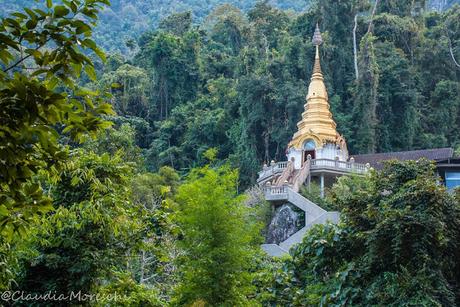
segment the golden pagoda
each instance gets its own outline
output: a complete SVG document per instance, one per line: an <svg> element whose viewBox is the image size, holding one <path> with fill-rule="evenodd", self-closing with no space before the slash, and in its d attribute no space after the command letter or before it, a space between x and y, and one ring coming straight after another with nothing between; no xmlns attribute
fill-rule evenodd
<svg viewBox="0 0 460 307"><path fill-rule="evenodd" d="M323 41L319 28L317 23L312 41L316 48L316 53L313 71L304 108L301 121L297 124L298 130L294 135L288 146L289 149L302 150L323 148L327 144L335 144L342 152L347 154L346 143L343 137L336 131L336 123L334 122L328 101L328 96L321 68L319 51L319 47Z"/></svg>

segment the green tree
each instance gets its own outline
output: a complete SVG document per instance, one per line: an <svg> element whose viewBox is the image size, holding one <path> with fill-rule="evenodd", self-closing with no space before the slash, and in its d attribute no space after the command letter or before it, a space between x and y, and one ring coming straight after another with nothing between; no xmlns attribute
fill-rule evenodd
<svg viewBox="0 0 460 307"><path fill-rule="evenodd" d="M192 23L192 15L190 11L186 11L188 12L178 13L172 14L163 19L159 24L159 29L169 32L177 36L181 36L190 30Z"/></svg>
<svg viewBox="0 0 460 307"><path fill-rule="evenodd" d="M136 136L136 131L130 124L122 124L120 127L107 129L99 134L97 138L86 142L83 147L89 151L91 151L101 155L107 153L113 156L118 153L121 154L125 162L132 162L136 164L136 168L140 170L144 169L144 165L141 153L141 149L135 144Z"/></svg>
<svg viewBox="0 0 460 307"><path fill-rule="evenodd" d="M216 42L218 42L225 46L229 46L233 54L237 55L243 46L248 30L248 22L245 15L237 8L228 4L223 4L212 11L203 23L202 28L208 31L210 37Z"/></svg>
<svg viewBox="0 0 460 307"><path fill-rule="evenodd" d="M149 154L148 160L151 165L155 163L157 167L163 165L169 165L179 169L189 169L195 166L205 165L206 161L202 154L211 148L218 148L219 158L226 158L231 152L231 138L228 133L237 117L238 109L237 93L235 87L234 80L221 78L211 80L207 84L207 94L202 94L197 99L175 108L168 120L162 121L155 135Z"/></svg>
<svg viewBox="0 0 460 307"><path fill-rule="evenodd" d="M431 99L433 100L429 126L432 127L432 134L445 139L446 143L437 145L440 146L445 146L448 144L459 144L460 140L456 131L456 127L458 127L460 123L460 83L448 80L443 80L437 83L433 93L432 92Z"/></svg>
<svg viewBox="0 0 460 307"><path fill-rule="evenodd" d="M18 12L0 21L0 59L2 68L0 72L0 155L1 159L0 176L0 219L2 235L10 238L14 230L22 232L35 214L50 208L50 201L34 178L39 171L59 172L67 156L67 149L58 143L58 131L69 136L76 141L81 141L86 134L93 134L102 128L107 128L110 124L101 118L100 114L111 114L110 105L103 103L99 95L77 85L76 81L83 69L90 78L96 78L93 64L86 51L91 50L104 60L104 55L91 38L91 31L96 22L98 13L104 4L109 4L109 0L85 1L66 1L61 5L52 6L52 1L48 0L46 10L25 8L23 13Z"/></svg>
<svg viewBox="0 0 460 307"><path fill-rule="evenodd" d="M416 106L420 100L420 96L416 87L416 83L408 60L401 50L394 48L393 43L375 43L377 64L379 68L378 101L376 108L376 117L377 123L375 127L376 131L376 152L401 151L413 148L417 133L420 129Z"/></svg>
<svg viewBox="0 0 460 307"><path fill-rule="evenodd" d="M377 141L376 129L377 121L377 112L379 81L380 76L379 71L379 67L376 59L374 43L376 38L370 32L361 40L361 53L359 59L360 68L361 73L354 90L354 102L352 119L354 123L354 134L350 144L351 149L359 153L373 153L376 151Z"/></svg>
<svg viewBox="0 0 460 307"><path fill-rule="evenodd" d="M323 225L313 228L305 237L302 243L291 250L292 260L287 260L285 269L274 277L272 291L280 293L280 301L286 301L293 305L316 305L320 304L366 306L381 304L395 306L456 306L459 301L459 279L458 250L460 211L458 200L448 193L444 187L436 183L436 177L433 164L426 160L402 162L394 161L388 163L381 172L373 172L367 177L342 177L332 191L332 201L342 209L342 223L338 225Z"/></svg>
<svg viewBox="0 0 460 307"><path fill-rule="evenodd" d="M427 2L426 0L408 1L398 1L386 0L382 0L379 6L379 12L386 12L397 15L402 16L409 16L418 10L423 10L425 7Z"/></svg>
<svg viewBox="0 0 460 307"><path fill-rule="evenodd" d="M67 293L71 291L81 291L85 293L94 293L103 283L111 280L117 272L127 271L126 255L140 246L145 226L141 223L142 208L133 204L130 200L129 182L132 176L132 167L125 163L119 154L111 157L106 153L99 156L91 152L79 150L72 153L72 160L57 178L51 178L49 189L54 201L55 211L50 215L43 218L37 226L33 245L38 254L30 259L24 259L24 274L18 285L18 289L35 293L45 293L51 289L59 293Z"/></svg>
<svg viewBox="0 0 460 307"><path fill-rule="evenodd" d="M183 238L179 243L183 247L185 254L179 263L182 274L182 279L177 291L177 303L182 304L190 304L201 301L208 305L248 305L249 301L247 295L251 293L249 266L255 249L257 229L248 216L248 210L242 203L242 197L237 195L237 171L229 169L228 165L217 169L207 166L203 168L192 170L185 184L179 187L176 199L179 206L177 217L178 222L182 230Z"/></svg>
<svg viewBox="0 0 460 307"><path fill-rule="evenodd" d="M169 33L159 32L146 36L146 40L141 47L141 52L137 57L138 62L148 67L153 69L152 73L153 87L152 91L157 110L154 119L168 119L174 107L183 103L196 97L200 79L199 68L199 64L197 60L200 42L200 38L196 32L191 31L179 37Z"/></svg>
<svg viewBox="0 0 460 307"><path fill-rule="evenodd" d="M135 206L142 209L142 224L144 228L141 247L137 250L132 251L129 263L130 276L132 280L127 279L127 273L122 274L120 280L123 284L128 281L132 283L137 282L139 291L145 287L158 293L163 298L168 300L171 296L173 287L178 281L178 274L175 262L179 253L175 238L180 230L173 219L175 205L172 199L176 192L179 182L179 176L174 170L168 167L163 167L156 173L145 173L137 174L131 182L132 200Z"/></svg>
<svg viewBox="0 0 460 307"><path fill-rule="evenodd" d="M145 118L149 118L152 107L150 107L148 103L147 92L148 86L150 81L146 71L144 69L127 64L123 64L114 71L104 74L101 79L99 87L104 90L109 90L113 96L112 99L112 106L119 116L128 115Z"/></svg>

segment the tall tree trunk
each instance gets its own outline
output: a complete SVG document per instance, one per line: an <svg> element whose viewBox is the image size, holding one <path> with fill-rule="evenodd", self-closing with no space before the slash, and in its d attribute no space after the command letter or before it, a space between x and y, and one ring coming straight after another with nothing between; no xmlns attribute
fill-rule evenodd
<svg viewBox="0 0 460 307"><path fill-rule="evenodd" d="M376 0L370 17L370 20L368 29L368 33L372 32L373 30L373 20L376 13L378 4L379 4L379 0Z"/></svg>
<svg viewBox="0 0 460 307"><path fill-rule="evenodd" d="M141 259L140 276L140 283L142 284L144 280L145 268L145 251L142 251L141 254Z"/></svg>
<svg viewBox="0 0 460 307"><path fill-rule="evenodd" d="M164 81L165 95L165 119L168 119L169 105L169 99L170 101L169 94L168 81L166 80Z"/></svg>
<svg viewBox="0 0 460 307"><path fill-rule="evenodd" d="M448 26L445 26L446 30L446 34L448 41L449 47L449 51L452 59L455 65L460 68L460 64L456 59L453 51L452 42L450 38L449 33L447 27Z"/></svg>
<svg viewBox="0 0 460 307"><path fill-rule="evenodd" d="M264 134L264 146L265 160L269 162L270 161L269 156L269 137L270 135L269 131L266 131Z"/></svg>
<svg viewBox="0 0 460 307"><path fill-rule="evenodd" d="M170 160L171 166L173 169L174 167L174 160L170 150L171 146L171 141L169 138L168 143L168 152Z"/></svg>
<svg viewBox="0 0 460 307"><path fill-rule="evenodd" d="M355 75L355 77L357 81L359 77L358 60L357 39L357 35L356 34L358 22L357 23L358 18L358 14L356 14L354 18L353 38L354 59Z"/></svg>

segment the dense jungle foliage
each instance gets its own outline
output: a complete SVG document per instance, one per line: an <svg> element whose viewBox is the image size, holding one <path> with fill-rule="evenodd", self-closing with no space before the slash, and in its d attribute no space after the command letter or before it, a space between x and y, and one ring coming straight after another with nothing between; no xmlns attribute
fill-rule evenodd
<svg viewBox="0 0 460 307"><path fill-rule="evenodd" d="M190 167L203 165L202 153L211 148L218 148L218 159L228 159L233 166L239 168L244 187L253 182L263 162L285 159L285 150L300 118L313 63L314 49L311 43L312 32L317 21L321 25L325 42L321 48L322 65L329 92L330 103L339 131L346 137L351 154L395 151L452 146L457 149L460 144L457 129L460 123L460 7L456 6L442 13L424 10L425 1L379 1L373 16L373 4L366 1L317 1L304 13L292 14L260 2L246 13L230 5L217 6L199 25L194 25L191 13L174 14L161 21L158 29L146 32L140 38L132 56L111 53L105 65L96 63L98 81L86 85L99 90L109 89L113 95L112 104L118 115L117 122L129 123L136 131L136 144L142 149L146 169L156 170L165 165L186 172ZM353 45L353 31L356 25L356 69Z"/></svg>
<svg viewBox="0 0 460 307"><path fill-rule="evenodd" d="M134 45L132 45L140 36L144 32L157 27L162 20L171 14L176 13L191 12L194 23L200 23L219 5L227 3L232 5L244 11L250 10L258 0L213 0L209 1L195 0L176 1L170 0L112 0L110 6L103 9L99 14L100 20L99 26L96 25L93 36L95 41L107 51L121 51L125 53L129 53ZM270 4L281 9L290 10L299 12L307 8L311 0L271 0ZM30 6L35 4L30 0L1 0L0 4L2 8L1 16L21 9L26 6ZM39 1L35 5L40 6L43 1Z"/></svg>
<svg viewBox="0 0 460 307"><path fill-rule="evenodd" d="M284 159L284 151L302 112L314 54L311 38L316 22L321 26L325 42L321 47L322 65L329 92L330 103L339 131L346 136L352 154L460 145L460 5L444 11L430 11L428 1L312 1L304 11L303 2L291 2L295 11L285 11L281 0L276 7L267 2L245 2L241 8L227 4L196 9L197 1L190 4L192 10L168 15L177 8L171 5L167 11L138 9L146 14L156 14L138 39L128 41L123 53L106 52L96 44L102 39L93 35L93 29L111 29L105 18L110 0L45 0L34 7L22 0L1 7L16 9L0 21L0 295L1 304L47 306L62 303L48 299L29 299L19 295L79 294L70 305L125 306L452 306L460 305L460 192L450 193L439 182L431 161L388 162L384 169L359 177L342 177L331 190L323 206L333 206L343 213L340 224L315 225L285 259L271 259L259 250L264 228L271 209L253 184L257 172L265 161ZM113 2L112 11L119 11L121 3ZM352 34L356 34L356 55Z"/></svg>
<svg viewBox="0 0 460 307"><path fill-rule="evenodd" d="M120 51L124 53L128 53L132 52L133 44L140 36L144 32L150 29L157 28L161 20L174 13L181 13L190 11L192 15L193 24L200 24L218 6L224 4L229 4L247 13L255 4L258 0L214 0L210 1L190 0L175 1L169 0L137 0L133 1L127 0L111 0L111 6L103 9L99 15L100 19L99 26L95 27L93 35L96 42L107 51ZM315 1L307 0L269 0L268 3L273 6L283 10L289 10L291 15L292 14L306 10ZM41 0L35 3L31 0L2 0L0 3L2 9L0 15L4 16L13 12L20 10L24 7L34 5L40 6ZM460 0L427 0L427 9L440 11L444 11L456 3L460 3Z"/></svg>

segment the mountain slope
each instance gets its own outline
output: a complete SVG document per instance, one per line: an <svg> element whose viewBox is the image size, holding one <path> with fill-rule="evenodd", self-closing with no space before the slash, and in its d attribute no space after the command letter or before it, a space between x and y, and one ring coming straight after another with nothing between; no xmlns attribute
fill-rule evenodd
<svg viewBox="0 0 460 307"><path fill-rule="evenodd" d="M201 22L211 11L220 5L227 3L232 5L246 12L253 7L259 0L185 0L181 1L177 0L111 0L112 5L103 12L100 16L100 25L95 31L94 35L98 44L108 51L116 51L127 52L126 42L132 39L137 39L143 32L156 27L161 20L167 16L173 13L188 11L192 13L193 22L197 24ZM42 5L29 0L0 0L1 15L6 15L11 12L21 10L24 6ZM306 9L312 0L271 0L267 2L281 9L291 9L298 12ZM444 11L456 3L460 4L460 0L429 0L427 6L431 10Z"/></svg>
<svg viewBox="0 0 460 307"><path fill-rule="evenodd" d="M157 26L160 21L170 14L187 11L191 11L194 23L199 23L215 8L221 4L228 3L244 11L247 11L254 6L257 0L185 0L181 1L175 0L111 0L111 6L105 10L100 16L100 25L95 31L95 37L97 42L107 51L114 50L127 51L126 42L130 39L136 39L144 32ZM23 7L29 7L35 5L42 5L29 0L0 0L0 15L6 15L14 11L22 10ZM282 9L291 9L295 11L301 11L308 7L309 0L272 0L268 2L272 5Z"/></svg>

